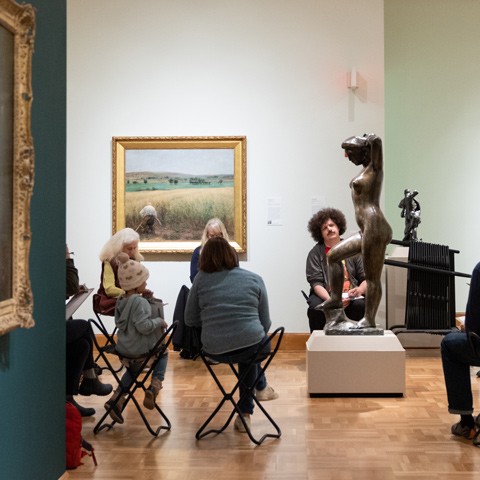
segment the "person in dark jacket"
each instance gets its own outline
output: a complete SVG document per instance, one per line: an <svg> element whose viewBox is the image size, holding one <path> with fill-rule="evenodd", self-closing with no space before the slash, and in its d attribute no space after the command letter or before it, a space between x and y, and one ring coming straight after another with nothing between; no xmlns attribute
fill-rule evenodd
<svg viewBox="0 0 480 480"><path fill-rule="evenodd" d="M340 243L342 234L346 231L346 220L344 215L340 210L333 208L324 208L313 215L308 224L308 228L312 237L317 243L308 254L306 264L306 278L310 285L310 294L308 300L309 307L308 312L310 331L323 329L326 321L324 312L318 309L321 304L330 298L330 285L328 273L327 254L331 248ZM356 255L343 261L344 271L343 297L342 302L345 314L350 320L358 321L362 319L365 313L365 299L366 287L365 274L361 255Z"/></svg>
<svg viewBox="0 0 480 480"><path fill-rule="evenodd" d="M94 415L96 411L92 408L87 408L80 405L75 401L74 396L79 394L84 396L97 395L104 396L110 394L113 387L109 384L104 384L99 380L95 371L95 364L93 356L93 341L92 337L93 333L89 323L85 320L69 318L66 322L66 400L74 405L80 412L83 417ZM82 290L79 284L78 271L71 256L67 245L66 250L66 297L68 298Z"/></svg>
<svg viewBox="0 0 480 480"><path fill-rule="evenodd" d="M473 439L475 445L479 444L478 436L480 429L480 414L473 418L473 400L471 384L471 375L470 366L480 366L480 263L478 263L473 270L466 309L465 320L465 331L452 332L445 336L441 343L441 353L448 403L448 411L453 414L460 414L460 421L451 426L451 434L468 439Z"/></svg>
<svg viewBox="0 0 480 480"><path fill-rule="evenodd" d="M225 226L223 222L218 218L212 218L207 221L202 234L201 244L194 249L191 260L190 267L190 279L193 284L194 279L198 272L199 260L201 251L203 247L208 240L213 237L221 237L228 241L229 241L229 237Z"/></svg>

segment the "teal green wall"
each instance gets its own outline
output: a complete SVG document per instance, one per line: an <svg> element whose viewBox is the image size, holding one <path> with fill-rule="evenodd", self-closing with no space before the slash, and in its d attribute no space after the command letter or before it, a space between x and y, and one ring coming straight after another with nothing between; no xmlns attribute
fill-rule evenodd
<svg viewBox="0 0 480 480"><path fill-rule="evenodd" d="M478 218L477 193L480 170L478 158L480 150L480 63L477 58L480 41L480 2L469 0L385 0L385 206L386 214L394 230L394 237L402 239L404 224L398 205L405 188L418 190L422 213L422 222L418 229L419 237L427 242L447 245L461 252L456 257L457 271L470 272L480 257L479 251L480 229ZM467 286L465 279L457 279L457 310L464 310Z"/></svg>
<svg viewBox="0 0 480 480"><path fill-rule="evenodd" d="M64 439L64 376L65 354L64 350L65 232L66 80L66 0L31 0L31 4L36 8L37 20L32 84L34 97L32 109L32 130L35 152L35 183L31 206L32 239L30 261L30 271L34 300L34 317L36 324L31 330L18 329L0 338L0 478L11 480L56 480L65 472Z"/></svg>

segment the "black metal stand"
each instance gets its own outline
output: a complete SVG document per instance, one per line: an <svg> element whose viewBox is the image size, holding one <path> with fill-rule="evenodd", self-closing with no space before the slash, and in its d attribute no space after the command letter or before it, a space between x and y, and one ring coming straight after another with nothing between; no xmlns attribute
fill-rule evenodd
<svg viewBox="0 0 480 480"><path fill-rule="evenodd" d="M454 263L454 254L460 252L445 246L417 241L407 242L394 240L390 243L409 247L408 263L385 259L385 264L408 269L405 317L405 325L389 327L395 333L427 333L444 335L456 328L455 321L455 276L470 277L469 274L455 272Z"/></svg>

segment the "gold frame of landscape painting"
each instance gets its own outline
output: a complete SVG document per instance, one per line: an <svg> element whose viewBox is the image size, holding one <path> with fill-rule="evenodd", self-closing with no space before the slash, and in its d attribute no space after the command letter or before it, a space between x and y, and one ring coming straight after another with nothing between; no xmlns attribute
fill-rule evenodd
<svg viewBox="0 0 480 480"><path fill-rule="evenodd" d="M113 176L112 201L113 234L124 227L130 227L140 234L139 251L144 254L159 254L192 253L195 247L199 245L205 224L210 218L217 217L225 224L231 244L239 253L246 253L246 136L222 136L218 137L112 137Z"/></svg>
<svg viewBox="0 0 480 480"><path fill-rule="evenodd" d="M0 0L0 280L0 336L18 327L28 328L33 326L33 301L29 273L29 257L31 236L30 225L30 201L33 189L34 173L34 153L31 132L31 104L32 100L31 77L31 63L33 51L35 31L35 13L33 7L28 4L19 5L14 0Z"/></svg>

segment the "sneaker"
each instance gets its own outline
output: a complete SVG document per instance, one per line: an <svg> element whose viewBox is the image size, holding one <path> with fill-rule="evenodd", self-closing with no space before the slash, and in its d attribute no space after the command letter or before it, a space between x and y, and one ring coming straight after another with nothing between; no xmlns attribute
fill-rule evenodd
<svg viewBox="0 0 480 480"><path fill-rule="evenodd" d="M277 399L280 395L276 392L274 390L271 386L267 384L266 388L262 390L255 389L255 395L258 401L267 401Z"/></svg>
<svg viewBox="0 0 480 480"><path fill-rule="evenodd" d="M84 407L79 404L72 398L73 399L68 400L71 404L75 406L80 413L82 417L89 417L94 415L95 414L95 410L94 408L90 408Z"/></svg>
<svg viewBox="0 0 480 480"><path fill-rule="evenodd" d="M121 410L121 399L115 404L114 405L115 400L114 399L110 399L104 405L110 416L114 421L120 424L124 424L124 421Z"/></svg>
<svg viewBox="0 0 480 480"><path fill-rule="evenodd" d="M474 439L476 432L475 428L473 427L461 425L461 423L459 422L451 426L451 433L456 436L461 437L462 437L469 440Z"/></svg>
<svg viewBox="0 0 480 480"><path fill-rule="evenodd" d="M100 396L104 396L109 395L112 391L112 386L109 384L104 384L97 378L89 378L83 377L82 383L79 388L79 394L85 396L96 395Z"/></svg>
<svg viewBox="0 0 480 480"><path fill-rule="evenodd" d="M240 416L238 414L234 422L234 429L240 432L241 433L246 433L245 425L244 425ZM242 416L248 428L250 429L251 419L251 415L246 413L242 415Z"/></svg>

